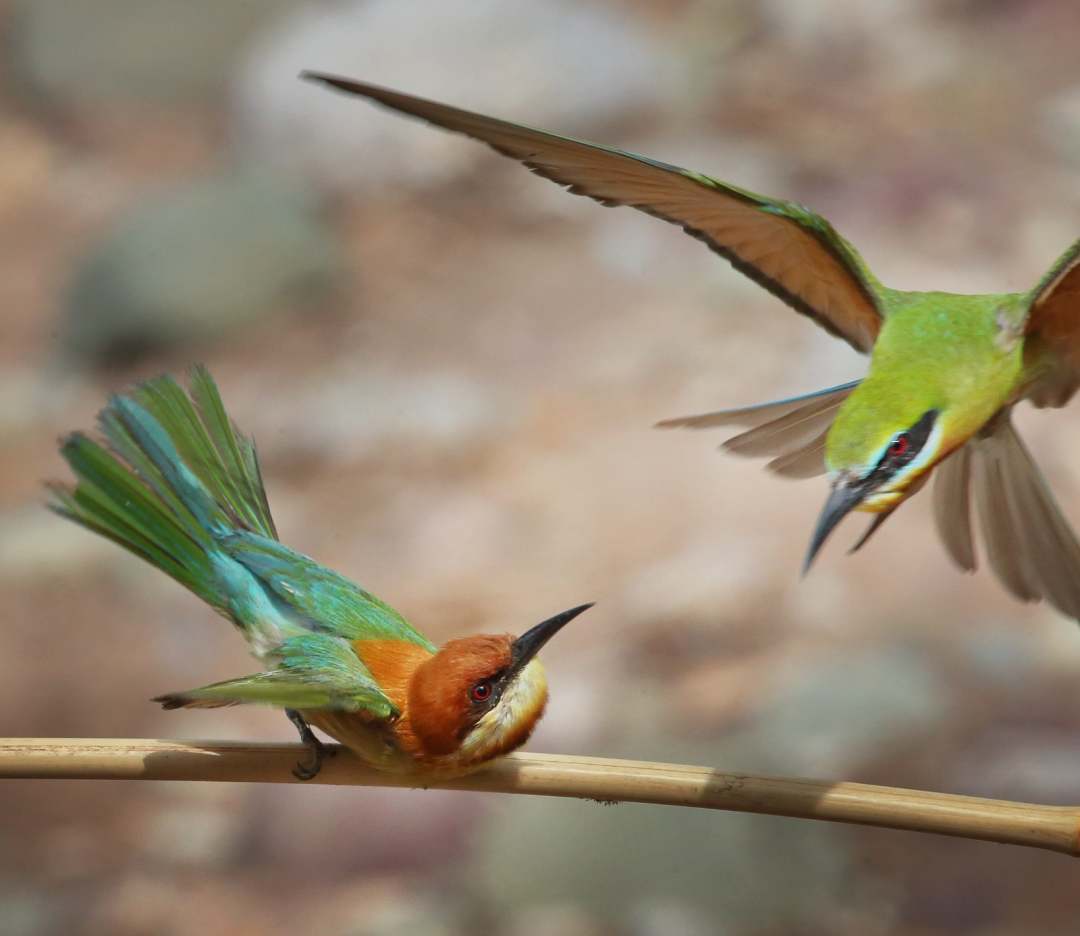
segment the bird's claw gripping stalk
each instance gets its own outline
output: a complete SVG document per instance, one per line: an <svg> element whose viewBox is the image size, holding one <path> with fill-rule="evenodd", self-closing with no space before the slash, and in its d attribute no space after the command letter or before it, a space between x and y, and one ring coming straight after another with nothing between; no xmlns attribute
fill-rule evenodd
<svg viewBox="0 0 1080 936"><path fill-rule="evenodd" d="M336 754L336 749L328 748L313 732L309 724L297 710L286 708L285 713L289 719L297 729L302 743L309 748L309 757L297 763L292 772L295 777L303 782L313 779L320 772L324 757L330 757Z"/></svg>

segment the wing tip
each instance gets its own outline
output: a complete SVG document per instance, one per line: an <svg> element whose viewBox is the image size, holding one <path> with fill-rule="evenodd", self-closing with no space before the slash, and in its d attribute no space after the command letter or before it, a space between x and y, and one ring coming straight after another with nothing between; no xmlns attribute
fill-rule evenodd
<svg viewBox="0 0 1080 936"><path fill-rule="evenodd" d="M311 69L303 69L297 74L300 80L331 85L336 87L344 80L328 73Z"/></svg>
<svg viewBox="0 0 1080 936"><path fill-rule="evenodd" d="M159 703L164 710L174 710L184 708L215 708L226 707L238 704L236 700L226 700L215 698L202 698L183 692L176 692L154 697L150 700Z"/></svg>

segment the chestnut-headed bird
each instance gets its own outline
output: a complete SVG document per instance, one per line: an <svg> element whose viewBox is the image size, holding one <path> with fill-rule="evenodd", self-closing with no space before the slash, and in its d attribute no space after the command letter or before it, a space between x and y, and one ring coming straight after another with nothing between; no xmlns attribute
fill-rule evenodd
<svg viewBox="0 0 1080 936"><path fill-rule="evenodd" d="M591 605L582 605L552 617L515 638L507 634L465 636L436 647L392 608L351 581L279 543L269 509L254 445L237 431L227 415L215 383L204 367L193 368L189 395L168 375L146 382L128 394L114 397L98 417L106 445L77 432L64 439L61 451L79 481L74 487L54 483L50 506L60 514L108 538L167 573L234 623L266 671L156 698L165 708L214 707L253 702L284 708L311 752L294 772L303 780L317 774L324 751L309 725L325 730L376 769L427 778L463 775L524 744L544 711L548 693L544 669L535 655L556 632Z"/></svg>
<svg viewBox="0 0 1080 936"><path fill-rule="evenodd" d="M729 425L751 427L724 443L729 450L749 456L770 456L769 467L784 476L802 478L827 472L832 489L814 531L804 565L805 571L836 524L853 509L876 515L856 550L898 505L922 487L936 467L934 510L938 530L951 557L965 571L977 567L971 517L976 512L990 565L1008 590L1024 601L1046 600L1066 614L1080 619L1080 545L1009 418L1015 404L1026 399L1038 407L1063 407L1080 385L1080 240L1069 248L1030 292L975 295L895 290L880 283L855 250L826 220L800 204L766 197L692 171L605 146L580 141L332 75L305 72L305 77L483 142L542 176L606 206L629 206L680 226L779 299L871 358L865 379L785 400L664 421L662 427L708 428Z"/></svg>

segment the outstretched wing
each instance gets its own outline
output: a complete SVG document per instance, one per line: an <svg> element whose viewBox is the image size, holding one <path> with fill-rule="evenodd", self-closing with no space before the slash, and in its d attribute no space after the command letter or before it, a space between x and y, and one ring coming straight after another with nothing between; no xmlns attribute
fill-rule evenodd
<svg viewBox="0 0 1080 936"><path fill-rule="evenodd" d="M725 426L749 426L748 430L723 441L723 449L745 457L771 457L768 468L785 477L797 479L813 477L825 472L824 456L825 438L838 409L861 381L855 381L803 395L741 408L723 410L692 416L665 420L657 424L657 428L680 428L703 429Z"/></svg>
<svg viewBox="0 0 1080 936"><path fill-rule="evenodd" d="M1072 397L1080 383L1080 240L1077 240L1058 260L1030 295L1024 328L1029 359L1041 365L1042 374L1029 392L1029 396L1036 406L1062 406Z"/></svg>
<svg viewBox="0 0 1080 936"><path fill-rule="evenodd" d="M187 707L219 707L240 704L262 704L301 710L331 710L367 713L372 719L386 719L397 715L398 711L345 640L321 634L304 634L287 639L275 653L280 659L280 668L187 691L167 694L153 699L168 709Z"/></svg>
<svg viewBox="0 0 1080 936"><path fill-rule="evenodd" d="M799 204L767 198L694 172L637 155L511 123L363 83L321 73L305 72L303 76L484 142L502 154L518 160L534 172L607 206L628 205L677 225L731 262L734 267L801 313L864 353L870 350L880 329L882 314L876 295L876 283L856 251L821 217Z"/></svg>

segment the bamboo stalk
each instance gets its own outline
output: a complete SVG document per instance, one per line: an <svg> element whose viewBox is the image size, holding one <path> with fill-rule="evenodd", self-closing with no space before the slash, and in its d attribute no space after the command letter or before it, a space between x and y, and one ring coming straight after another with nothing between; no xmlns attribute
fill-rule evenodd
<svg viewBox="0 0 1080 936"><path fill-rule="evenodd" d="M755 776L695 766L535 753L515 753L468 777L424 783L431 788L583 798L609 802L632 802L738 811L849 823L931 833L1040 848L1080 857L1080 806L1049 806L852 783ZM0 779L125 779L297 783L290 770L307 750L294 744L107 739L0 738ZM417 780L373 771L343 748L310 783L407 787L419 787Z"/></svg>

